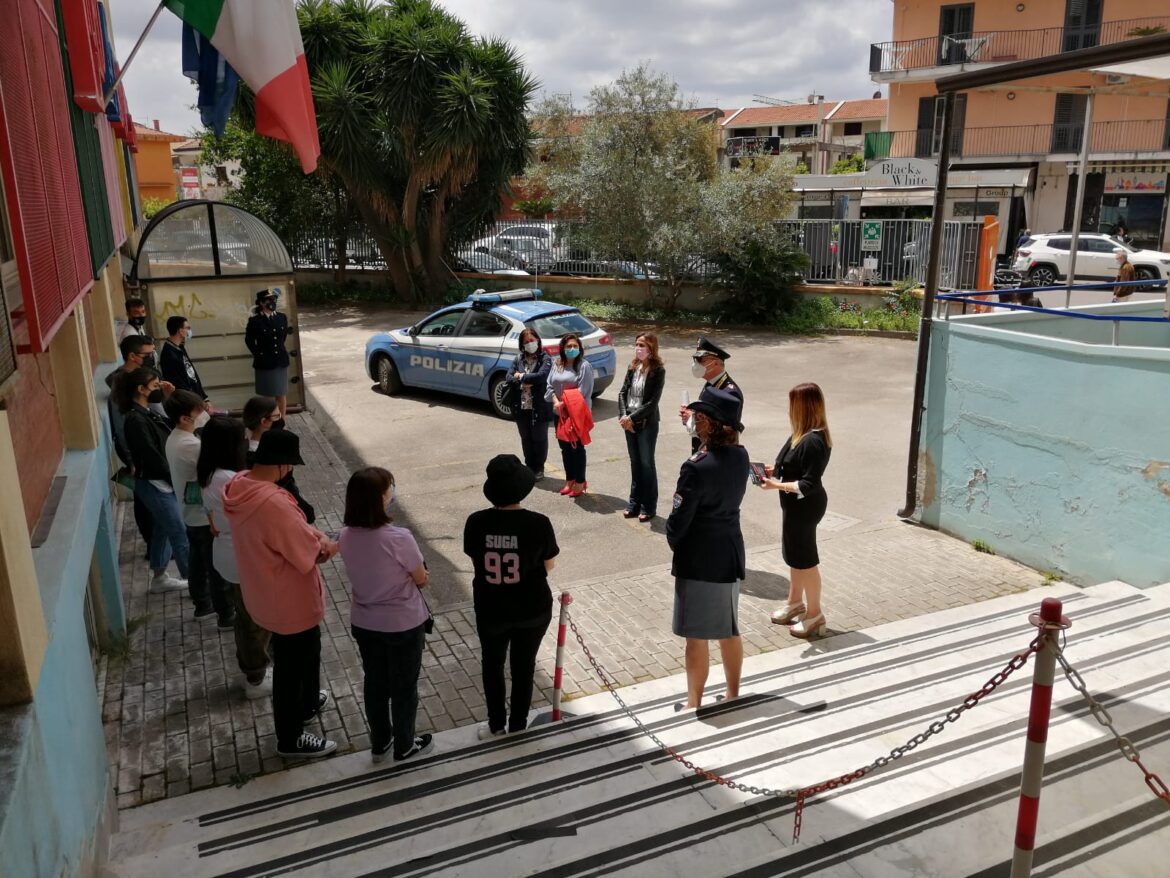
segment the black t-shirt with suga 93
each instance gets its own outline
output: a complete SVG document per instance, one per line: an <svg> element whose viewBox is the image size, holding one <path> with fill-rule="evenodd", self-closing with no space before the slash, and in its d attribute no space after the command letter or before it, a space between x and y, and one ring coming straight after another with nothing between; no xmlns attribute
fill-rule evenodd
<svg viewBox="0 0 1170 878"><path fill-rule="evenodd" d="M551 521L545 516L532 510L491 508L472 513L466 521L464 533L464 553L470 557L474 565L473 592L477 623L517 623L541 619L551 613L552 599L544 563L557 555L559 551Z"/></svg>

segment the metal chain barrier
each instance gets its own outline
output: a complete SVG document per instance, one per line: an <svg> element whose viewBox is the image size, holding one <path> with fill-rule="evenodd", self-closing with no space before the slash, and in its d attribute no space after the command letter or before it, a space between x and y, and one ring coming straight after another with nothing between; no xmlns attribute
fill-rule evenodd
<svg viewBox="0 0 1170 878"><path fill-rule="evenodd" d="M1094 718L1112 734L1123 757L1134 764L1143 774L1146 785L1156 797L1170 804L1170 789L1159 776L1145 767L1141 760L1139 751L1129 738L1119 734L1107 709L1089 692L1082 676L1070 664L1064 656L1062 645L1056 647L1055 656L1070 684L1079 692L1086 702Z"/></svg>
<svg viewBox="0 0 1170 878"><path fill-rule="evenodd" d="M690 771L715 784L753 795L795 798L793 843L798 842L802 824L803 808L807 800L824 792L844 786L902 757L945 729L947 725L954 722L966 711L973 707L1010 677L1012 673L1025 665L1032 654L1041 648L1042 640L1037 636L1025 651L1016 655L978 690L965 698L960 704L946 713L942 719L934 721L923 731L866 766L811 786L789 789L774 789L738 783L697 765L666 744L646 726L626 704L619 694L604 669L590 651L570 614L568 623L579 645L600 681L639 730L668 755Z"/></svg>

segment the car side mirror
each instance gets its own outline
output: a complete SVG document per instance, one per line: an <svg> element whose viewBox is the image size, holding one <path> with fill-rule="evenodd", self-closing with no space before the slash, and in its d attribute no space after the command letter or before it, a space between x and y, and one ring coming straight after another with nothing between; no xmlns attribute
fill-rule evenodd
<svg viewBox="0 0 1170 878"><path fill-rule="evenodd" d="M417 326L411 325L407 330L408 335L413 337L418 335L418 330Z"/></svg>

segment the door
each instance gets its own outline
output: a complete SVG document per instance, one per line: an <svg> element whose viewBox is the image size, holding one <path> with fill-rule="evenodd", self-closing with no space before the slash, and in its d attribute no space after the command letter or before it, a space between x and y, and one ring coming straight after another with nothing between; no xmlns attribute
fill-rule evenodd
<svg viewBox="0 0 1170 878"><path fill-rule="evenodd" d="M487 376L500 360L502 347L511 327L511 322L502 316L473 308L467 312L466 319L460 327L449 351L449 376L453 391L467 395L479 395ZM519 351L514 342L508 356L509 360Z"/></svg>
<svg viewBox="0 0 1170 878"><path fill-rule="evenodd" d="M1087 96L1080 94L1057 94L1055 105L1051 149L1052 153L1079 153L1082 143L1087 105Z"/></svg>
<svg viewBox="0 0 1170 878"><path fill-rule="evenodd" d="M1103 2L1099 0L1066 0L1066 9L1063 36L1063 51L1072 51L1099 45Z"/></svg>
<svg viewBox="0 0 1170 878"><path fill-rule="evenodd" d="M1113 280L1117 274L1117 263L1113 251L1117 245L1114 242L1097 238L1079 238L1078 243L1078 259L1076 271L1078 278L1087 278L1107 280Z"/></svg>
<svg viewBox="0 0 1170 878"><path fill-rule="evenodd" d="M933 157L939 154L941 146L944 99L941 95L919 98L918 121L915 156L920 158ZM951 157L960 157L962 153L965 120L966 94L956 95L951 136Z"/></svg>
<svg viewBox="0 0 1170 878"><path fill-rule="evenodd" d="M395 349L399 373L405 383L414 386L443 390L451 390L450 367L450 350L456 335L456 331L466 312L466 307L437 313L415 327L415 332L409 336L410 341Z"/></svg>
<svg viewBox="0 0 1170 878"><path fill-rule="evenodd" d="M975 4L971 3L943 5L940 10L939 41L939 65L963 64L968 60L967 45L964 41L970 40L973 33L973 27Z"/></svg>

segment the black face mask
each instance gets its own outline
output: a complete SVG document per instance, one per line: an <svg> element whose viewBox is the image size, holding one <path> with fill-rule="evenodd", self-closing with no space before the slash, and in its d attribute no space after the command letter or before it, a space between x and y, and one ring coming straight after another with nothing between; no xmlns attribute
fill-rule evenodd
<svg viewBox="0 0 1170 878"><path fill-rule="evenodd" d="M146 320L145 316L136 316L128 318L128 321L130 325L136 328L142 328L145 324Z"/></svg>
<svg viewBox="0 0 1170 878"><path fill-rule="evenodd" d="M142 366L148 368L154 368L156 364L156 356L153 352L142 356Z"/></svg>
<svg viewBox="0 0 1170 878"><path fill-rule="evenodd" d="M277 302L273 299L263 300L262 304L265 309L269 311L275 311Z"/></svg>
<svg viewBox="0 0 1170 878"><path fill-rule="evenodd" d="M286 425L285 419L280 418L273 421L271 425L271 430L283 430Z"/></svg>
<svg viewBox="0 0 1170 878"><path fill-rule="evenodd" d="M165 394L162 388L156 388L155 390L151 391L147 397L148 403L155 404L161 404L164 400Z"/></svg>

